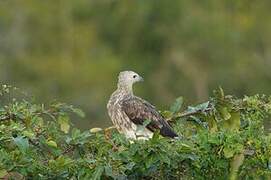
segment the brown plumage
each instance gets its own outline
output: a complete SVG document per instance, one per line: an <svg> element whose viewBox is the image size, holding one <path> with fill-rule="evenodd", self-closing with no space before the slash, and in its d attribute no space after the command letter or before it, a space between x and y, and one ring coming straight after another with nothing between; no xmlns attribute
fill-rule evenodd
<svg viewBox="0 0 271 180"><path fill-rule="evenodd" d="M138 97L133 95L133 91L132 87L135 82L138 82L144 80L138 74L132 71L124 71L119 74L118 88L111 96L109 101L107 105L108 112L111 119L114 125L115 125L119 132L124 134L127 138L136 139L140 137L148 139L152 137L154 131L159 130L161 135L168 137L174 138L178 136L172 129L165 119L163 118L155 108L155 107L146 101ZM138 127L143 125L146 120L151 121L143 129Z"/></svg>

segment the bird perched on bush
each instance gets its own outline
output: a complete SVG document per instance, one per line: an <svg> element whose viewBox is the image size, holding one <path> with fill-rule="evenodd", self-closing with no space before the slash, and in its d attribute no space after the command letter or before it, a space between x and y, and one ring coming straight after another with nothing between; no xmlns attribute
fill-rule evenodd
<svg viewBox="0 0 271 180"><path fill-rule="evenodd" d="M133 94L133 84L137 82L143 81L143 78L136 73L132 71L124 71L119 73L117 90L112 94L109 101L107 105L108 113L113 123L116 127L119 132L123 134L130 139L150 139L153 135L154 131L159 130L161 135L167 137L174 138L179 136L175 133L167 122L160 114L155 108L155 107L146 101L138 97Z"/></svg>

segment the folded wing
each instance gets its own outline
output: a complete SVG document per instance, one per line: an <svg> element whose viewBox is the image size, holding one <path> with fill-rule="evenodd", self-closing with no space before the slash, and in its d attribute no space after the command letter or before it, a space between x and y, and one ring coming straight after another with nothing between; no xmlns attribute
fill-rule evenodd
<svg viewBox="0 0 271 180"><path fill-rule="evenodd" d="M141 125L147 120L150 120L150 123L145 127L148 129L153 132L157 130L159 130L161 135L168 137L174 138L179 136L175 133L167 122L160 114L156 109L154 109L156 108L146 101L140 98L134 96L127 99L123 100L122 105L122 109L129 118L134 124Z"/></svg>

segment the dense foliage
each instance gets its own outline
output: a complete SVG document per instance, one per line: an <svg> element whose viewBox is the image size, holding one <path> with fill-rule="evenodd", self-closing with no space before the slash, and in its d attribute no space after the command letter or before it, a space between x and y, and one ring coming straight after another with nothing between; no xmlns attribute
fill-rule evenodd
<svg viewBox="0 0 271 180"><path fill-rule="evenodd" d="M191 102L197 102L206 101L210 93L218 84L223 86L227 92L240 96L244 94L269 93L271 89L270 78L271 60L271 0L265 0L188 0L173 0L169 2L164 0L60 0L26 0L0 0L0 81L8 84L13 83L30 91L42 102L57 98L61 101L80 106L90 119L84 119L78 122L74 121L79 128L91 126L109 126L104 106L116 85L117 75L120 70L135 70L145 78L145 84L137 87L137 93L143 96L162 109L179 95L183 95Z"/></svg>
<svg viewBox="0 0 271 180"><path fill-rule="evenodd" d="M31 179L148 179L233 179L241 178L246 179L258 178L267 179L271 177L271 135L264 131L263 120L270 117L271 109L271 97L257 95L240 99L230 96L225 96L221 88L216 90L208 102L195 106L190 106L183 111L183 98L178 98L169 111L163 111L164 116L168 118L182 138L175 140L164 138L155 133L154 137L148 141L129 141L119 134L113 128L102 130L95 128L83 132L70 126L69 113L75 113L81 116L85 115L80 110L68 105L60 103L52 103L51 105L37 104L24 98L15 98L15 93L10 93L18 90L8 86L3 86L0 92L2 105L0 109L0 178Z"/></svg>

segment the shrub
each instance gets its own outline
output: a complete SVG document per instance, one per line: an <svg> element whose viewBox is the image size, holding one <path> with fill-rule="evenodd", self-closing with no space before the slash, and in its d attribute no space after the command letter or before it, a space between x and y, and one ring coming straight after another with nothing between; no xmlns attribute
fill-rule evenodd
<svg viewBox="0 0 271 180"><path fill-rule="evenodd" d="M264 131L263 121L268 118L271 112L271 97L257 95L240 99L230 96L225 96L221 88L217 89L208 102L194 106L187 107L185 111L181 113L183 99L179 97L169 110L161 113L171 122L177 132L182 135L182 139L176 140L161 137L157 131L150 141L139 141L130 142L112 128L103 130L95 129L83 132L71 126L69 113L74 113L80 116L84 115L82 111L64 103L52 103L51 105L37 104L25 97L17 99L13 92L17 90L9 86L3 86L0 92L2 105L0 109L0 178L31 179L238 179L249 179L258 178L267 179L271 177L271 135Z"/></svg>

